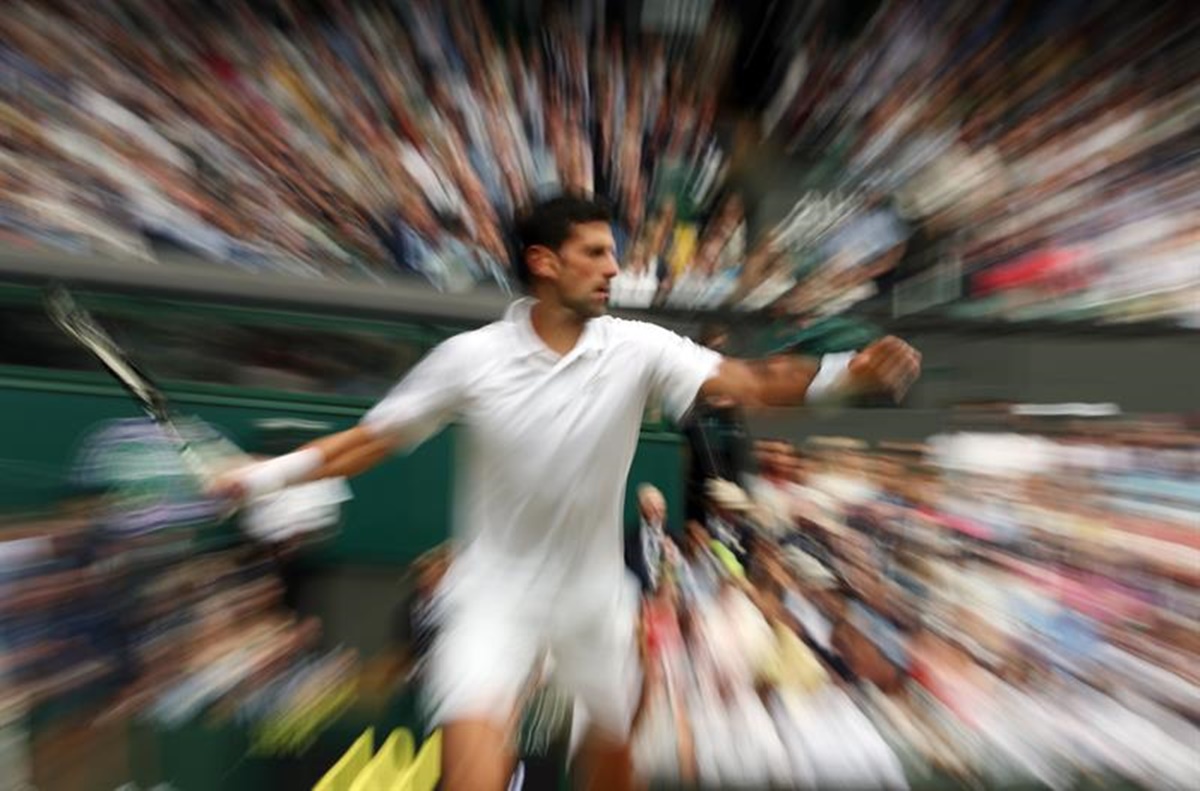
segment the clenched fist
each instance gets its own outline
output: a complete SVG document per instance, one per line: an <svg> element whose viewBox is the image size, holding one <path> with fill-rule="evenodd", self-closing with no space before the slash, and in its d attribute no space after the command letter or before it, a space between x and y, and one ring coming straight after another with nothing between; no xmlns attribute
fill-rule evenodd
<svg viewBox="0 0 1200 791"><path fill-rule="evenodd" d="M871 344L853 357L847 370L847 385L852 392L863 394L881 393L890 395L896 403L900 402L920 374L921 355L911 346L895 336L889 336Z"/></svg>

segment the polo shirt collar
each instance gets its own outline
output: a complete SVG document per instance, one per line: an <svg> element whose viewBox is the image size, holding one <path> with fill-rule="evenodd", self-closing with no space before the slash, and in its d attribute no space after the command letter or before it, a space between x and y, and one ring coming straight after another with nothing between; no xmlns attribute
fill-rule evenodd
<svg viewBox="0 0 1200 791"><path fill-rule="evenodd" d="M528 296L512 302L505 312L504 320L514 326L518 347L517 356L522 358L540 353L558 357L539 337L533 327L531 319L531 310L537 299ZM583 333L573 348L559 359L561 364L577 357L597 352L603 348L603 329L598 321L594 319L587 322Z"/></svg>

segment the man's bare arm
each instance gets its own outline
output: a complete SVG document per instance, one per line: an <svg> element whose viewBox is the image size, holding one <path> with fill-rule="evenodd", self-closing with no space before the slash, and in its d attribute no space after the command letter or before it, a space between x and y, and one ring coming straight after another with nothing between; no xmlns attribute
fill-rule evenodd
<svg viewBox="0 0 1200 791"><path fill-rule="evenodd" d="M819 360L800 356L785 355L761 360L744 360L729 358L723 360L715 376L706 381L699 392L702 397L712 399L729 399L745 407L788 406L803 404L810 385L821 367Z"/></svg>
<svg viewBox="0 0 1200 791"><path fill-rule="evenodd" d="M324 458L321 467L309 475L307 481L333 477L354 477L376 466L398 450L400 443L394 436L382 436L362 424L351 429L316 440L305 447L318 449Z"/></svg>
<svg viewBox="0 0 1200 791"><path fill-rule="evenodd" d="M715 375L702 386L700 393L704 398L726 398L748 407L775 406L798 406L805 402L822 366L818 359L795 355L781 355L762 360L752 361L725 358ZM890 336L872 344L854 356L839 377L837 388L844 395L887 393L899 402L920 373L921 355L902 340Z"/></svg>
<svg viewBox="0 0 1200 791"><path fill-rule="evenodd" d="M396 452L401 443L398 437L379 434L364 425L359 426L318 439L289 454L250 465L220 477L210 488L212 495L238 501L280 490L286 487L330 477L353 477L374 467Z"/></svg>

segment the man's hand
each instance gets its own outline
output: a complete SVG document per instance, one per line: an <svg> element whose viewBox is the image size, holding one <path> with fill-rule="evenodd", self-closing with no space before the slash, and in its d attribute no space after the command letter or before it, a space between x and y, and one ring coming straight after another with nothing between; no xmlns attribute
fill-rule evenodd
<svg viewBox="0 0 1200 791"><path fill-rule="evenodd" d="M888 336L872 344L854 356L848 367L846 384L849 391L858 394L886 393L899 403L920 374L921 354L907 343L893 336Z"/></svg>
<svg viewBox="0 0 1200 791"><path fill-rule="evenodd" d="M246 502L249 496L249 491L242 476L248 465L233 470L227 471L215 477L208 482L205 488L206 494L210 497L228 504L230 508L236 509Z"/></svg>

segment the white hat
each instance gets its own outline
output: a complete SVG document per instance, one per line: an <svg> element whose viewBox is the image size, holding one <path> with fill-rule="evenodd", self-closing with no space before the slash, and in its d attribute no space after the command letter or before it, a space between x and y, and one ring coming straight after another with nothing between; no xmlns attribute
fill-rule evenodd
<svg viewBox="0 0 1200 791"><path fill-rule="evenodd" d="M706 491L709 499L722 509L734 512L747 512L753 508L753 504L742 488L733 482L721 479L709 479L706 485Z"/></svg>
<svg viewBox="0 0 1200 791"><path fill-rule="evenodd" d="M812 556L795 547L789 547L784 550L784 555L794 573L806 582L821 588L831 588L836 586L836 576L823 564Z"/></svg>

